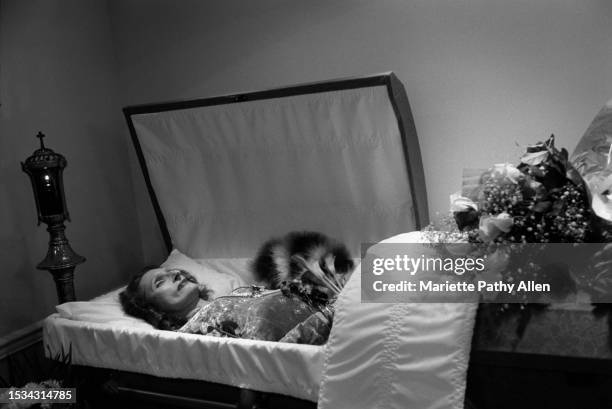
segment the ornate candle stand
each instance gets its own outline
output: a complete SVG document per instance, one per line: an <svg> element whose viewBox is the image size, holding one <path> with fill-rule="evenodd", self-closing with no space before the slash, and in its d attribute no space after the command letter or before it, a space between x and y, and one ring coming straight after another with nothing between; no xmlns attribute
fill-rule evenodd
<svg viewBox="0 0 612 409"><path fill-rule="evenodd" d="M40 131L37 136L40 140L40 146L22 165L22 170L29 175L33 188L38 216L38 226L42 222L48 225L47 230L50 235L49 247L46 258L36 265L38 269L47 270L52 274L56 285L59 303L76 300L73 277L75 267L86 259L73 251L64 232L65 228L64 221L70 219L65 200L62 175L67 162L64 156L45 147L43 141L44 135Z"/></svg>

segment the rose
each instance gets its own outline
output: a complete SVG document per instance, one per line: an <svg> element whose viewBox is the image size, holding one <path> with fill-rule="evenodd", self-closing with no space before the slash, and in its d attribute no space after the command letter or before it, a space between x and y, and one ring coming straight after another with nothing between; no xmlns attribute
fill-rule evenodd
<svg viewBox="0 0 612 409"><path fill-rule="evenodd" d="M472 210L472 209L477 211L478 207L476 203L472 200L466 197L461 196L457 193L450 196L451 206L450 204L450 209L452 213L458 212L462 212Z"/></svg>
<svg viewBox="0 0 612 409"><path fill-rule="evenodd" d="M450 209L453 214L458 227L461 230L467 229L469 230L475 228L478 222L478 207L476 203L470 199L454 193L451 197L451 204Z"/></svg>
<svg viewBox="0 0 612 409"><path fill-rule="evenodd" d="M542 163L548 160L550 153L546 150L542 150L540 151L532 152L528 152L524 154L521 158L521 162L527 165L534 166L540 165Z"/></svg>
<svg viewBox="0 0 612 409"><path fill-rule="evenodd" d="M504 212L494 216L486 215L481 216L479 224L479 237L485 242L490 242L494 240L502 234L510 232L514 224L513 218L508 213Z"/></svg>
<svg viewBox="0 0 612 409"><path fill-rule="evenodd" d="M509 180L513 183L517 184L522 177L523 177L523 173L517 168L511 164L507 163L503 163L501 164L495 164L490 172L491 176L496 178L500 178Z"/></svg>
<svg viewBox="0 0 612 409"><path fill-rule="evenodd" d="M520 170L534 178L548 189L552 189L561 187L566 183L568 178L577 184L581 183L580 177L568 161L568 155L565 149L559 150L554 147L554 134L548 140L528 147L526 152L521 158Z"/></svg>
<svg viewBox="0 0 612 409"><path fill-rule="evenodd" d="M532 166L537 166L549 160L549 158L551 155L551 151L554 151L554 136L552 135L547 141L528 146L525 153L521 158L521 163Z"/></svg>

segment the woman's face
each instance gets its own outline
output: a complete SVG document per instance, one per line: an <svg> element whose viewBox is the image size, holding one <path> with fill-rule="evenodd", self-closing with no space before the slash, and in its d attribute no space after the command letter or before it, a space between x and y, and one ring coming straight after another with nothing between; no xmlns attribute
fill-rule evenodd
<svg viewBox="0 0 612 409"><path fill-rule="evenodd" d="M177 269L170 269L161 267L147 271L142 277L139 284L139 290L146 300L165 313L183 313L197 305L199 298L199 291L197 280L190 274L185 271Z"/></svg>

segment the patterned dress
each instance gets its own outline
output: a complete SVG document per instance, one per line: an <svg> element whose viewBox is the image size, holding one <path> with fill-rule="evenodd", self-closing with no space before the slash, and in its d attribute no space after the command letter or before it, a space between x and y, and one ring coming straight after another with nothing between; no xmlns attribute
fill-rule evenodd
<svg viewBox="0 0 612 409"><path fill-rule="evenodd" d="M279 291L252 291L248 294L242 294L220 297L205 305L197 312L191 318L178 332L262 340L314 344L322 344L326 342L331 325L330 312L324 313L312 307L298 298L285 296Z"/></svg>

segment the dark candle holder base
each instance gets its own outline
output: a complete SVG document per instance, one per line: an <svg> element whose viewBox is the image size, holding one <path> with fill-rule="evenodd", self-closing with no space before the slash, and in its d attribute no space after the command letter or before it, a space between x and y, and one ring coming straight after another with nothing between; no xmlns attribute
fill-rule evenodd
<svg viewBox="0 0 612 409"><path fill-rule="evenodd" d="M56 292L57 290L59 304L67 302L76 301L75 291L74 286L74 274L75 266L60 269L52 270L50 269L49 271L53 276L56 286Z"/></svg>
<svg viewBox="0 0 612 409"><path fill-rule="evenodd" d="M86 261L86 259L78 254L71 248L65 233L65 227L62 221L49 224L47 230L50 235L49 248L45 259L38 264L37 268L43 270L48 270L53 276L56 285L59 303L62 303L76 300L74 286L74 271L76 266Z"/></svg>

